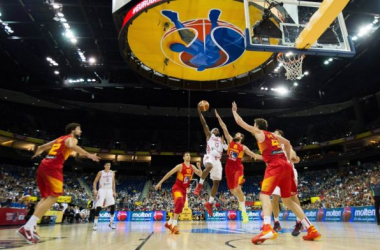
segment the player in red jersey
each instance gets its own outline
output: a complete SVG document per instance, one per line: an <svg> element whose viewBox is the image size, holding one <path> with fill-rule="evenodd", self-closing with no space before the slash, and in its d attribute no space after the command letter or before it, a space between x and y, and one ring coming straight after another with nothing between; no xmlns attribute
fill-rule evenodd
<svg viewBox="0 0 380 250"><path fill-rule="evenodd" d="M279 215L280 211L279 206L279 201L281 194L281 189L277 186L272 194L272 204L274 221L274 225L273 229L277 232L281 231L281 226L279 220ZM295 182L297 187L298 185L298 173L294 165L300 162L300 158L299 158L296 153L292 148L291 153L291 159L289 160L293 168ZM301 233L302 229L302 224L300 218L297 217L296 224L292 233L293 236L297 236ZM301 205L297 195L292 195L291 198L293 202L297 203L297 205L301 207ZM276 129L274 133L277 137L278 136L284 137L284 133L280 130ZM283 149L283 145L281 145L282 147Z"/></svg>
<svg viewBox="0 0 380 250"><path fill-rule="evenodd" d="M244 145L242 143L244 139L244 134L237 132L233 138L229 133L227 127L215 109L215 114L223 131L228 144L227 157L227 161L225 169L226 176L227 180L227 184L230 191L239 201L239 207L241 210L243 219L243 223L247 223L249 220L246 210L245 203L245 198L244 194L242 190L242 184L245 182L244 177L244 167L241 162L242 159L245 153L255 159L256 161L260 156L252 152Z"/></svg>
<svg viewBox="0 0 380 250"><path fill-rule="evenodd" d="M155 191L161 188L162 183L172 176L173 174L177 173L175 184L172 187L172 192L174 203L174 214L172 218L164 226L169 229L173 234L179 234L178 223L179 214L181 213L186 201L186 191L189 186L192 179L193 173L197 174L198 176L202 176L202 171L199 162L196 167L190 163L191 157L189 152L185 152L183 155L184 162L181 164L179 164L166 174L159 183L155 187Z"/></svg>
<svg viewBox="0 0 380 250"><path fill-rule="evenodd" d="M305 240L314 240L319 239L321 235L310 222L304 213L301 207L291 200L291 196L298 194L294 176L293 168L287 159L291 159L291 152L292 148L290 142L281 136L277 136L270 132L266 131L268 127L268 124L266 120L260 118L256 119L253 127L244 122L237 112L237 106L235 102L232 105L232 109L235 120L237 124L254 135L256 139L263 158L267 165L260 195L264 214L264 225L260 234L251 239L253 244L260 244L269 239L275 239L278 235L271 226L272 205L270 199L270 197L277 185L281 190L281 196L284 203L288 208L292 210L301 221L304 227L308 229L308 233L302 238ZM281 144L285 145L283 150Z"/></svg>
<svg viewBox="0 0 380 250"><path fill-rule="evenodd" d="M23 238L30 244L35 244L41 239L36 230L37 223L57 200L59 196L63 194L63 165L65 161L73 151L85 156L94 161L99 161L100 158L94 154L90 154L77 145L78 141L77 139L82 133L80 126L80 124L75 123L71 123L66 126L66 135L62 136L55 140L38 147L32 158L34 158L46 151L49 150L48 154L41 162L37 171L37 182L40 192L42 198L36 207L33 215L26 224L16 231L16 234Z"/></svg>

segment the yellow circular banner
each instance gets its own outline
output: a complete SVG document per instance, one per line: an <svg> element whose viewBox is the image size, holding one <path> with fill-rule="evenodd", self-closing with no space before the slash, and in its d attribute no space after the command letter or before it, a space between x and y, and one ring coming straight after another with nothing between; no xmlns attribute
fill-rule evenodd
<svg viewBox="0 0 380 250"><path fill-rule="evenodd" d="M140 60L143 64L161 74L180 79L196 81L210 81L231 78L252 71L267 61L274 53L266 52L254 52L245 50L245 25L244 6L242 1L228 0L177 0L173 1L154 1L154 6L144 10L143 7L148 7L150 1L143 1L137 5L139 13L134 9L130 10L137 15L125 21L127 25L127 43L134 56ZM261 20L262 11L251 5L251 20Z"/></svg>

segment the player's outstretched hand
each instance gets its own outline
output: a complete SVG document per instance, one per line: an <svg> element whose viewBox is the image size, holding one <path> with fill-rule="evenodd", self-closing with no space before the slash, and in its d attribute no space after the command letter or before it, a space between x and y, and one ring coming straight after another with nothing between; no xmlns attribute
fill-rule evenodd
<svg viewBox="0 0 380 250"><path fill-rule="evenodd" d="M94 193L94 195L97 196L98 192L95 188Z"/></svg>
<svg viewBox="0 0 380 250"><path fill-rule="evenodd" d="M237 111L237 106L236 102L233 102L232 105L232 111L238 112Z"/></svg>
<svg viewBox="0 0 380 250"><path fill-rule="evenodd" d="M89 153L88 158L96 162L99 162L100 159L102 159L95 154L90 154Z"/></svg>
<svg viewBox="0 0 380 250"><path fill-rule="evenodd" d="M155 190L157 190L161 189L161 183L158 183L155 187L154 186Z"/></svg>
<svg viewBox="0 0 380 250"><path fill-rule="evenodd" d="M196 162L196 167L199 169L201 169L201 163L200 162Z"/></svg>
<svg viewBox="0 0 380 250"><path fill-rule="evenodd" d="M217 118L220 118L220 116L215 108L215 114Z"/></svg>

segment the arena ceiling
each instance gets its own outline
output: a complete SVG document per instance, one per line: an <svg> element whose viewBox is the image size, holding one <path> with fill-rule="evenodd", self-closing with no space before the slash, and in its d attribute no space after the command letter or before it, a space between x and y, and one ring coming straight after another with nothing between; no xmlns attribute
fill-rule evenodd
<svg viewBox="0 0 380 250"><path fill-rule="evenodd" d="M239 87L215 91L189 91L164 86L148 80L131 69L121 56L118 41L118 21L112 18L112 0L0 0L1 25L0 30L0 83L2 88L22 92L40 99L55 103L61 100L79 101L91 103L118 103L168 107L180 107L195 106L200 99L207 99L215 107L228 108L231 101L236 100L243 108L270 109L290 109L309 108L320 105L349 101L355 96L361 97L379 92L380 36L379 29L356 40L357 55L353 58L335 58L327 66L325 62L330 58L309 56L305 59L304 70L309 72L308 76L297 82L298 86L294 86L294 82L287 82L283 74L269 72L259 79ZM373 22L380 13L380 2L376 0L352 0L344 12L349 34L353 36L359 34L361 28ZM285 85L292 91L283 97L270 89ZM62 17L73 32L67 35L63 26ZM54 7L54 3L61 5L60 13L64 16L57 16L58 11ZM131 1L129 8L140 1Z"/></svg>

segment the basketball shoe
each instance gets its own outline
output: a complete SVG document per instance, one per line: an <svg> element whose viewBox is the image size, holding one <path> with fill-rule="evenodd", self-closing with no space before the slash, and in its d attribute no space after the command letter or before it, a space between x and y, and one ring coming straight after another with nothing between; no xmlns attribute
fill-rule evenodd
<svg viewBox="0 0 380 250"><path fill-rule="evenodd" d="M109 223L109 227L112 229L116 229L116 227L114 223Z"/></svg>
<svg viewBox="0 0 380 250"><path fill-rule="evenodd" d="M207 211L210 217L211 216L212 218L213 214L213 204L209 202L206 202L204 205L207 210Z"/></svg>
<svg viewBox="0 0 380 250"><path fill-rule="evenodd" d="M94 223L93 227L93 231L97 231L97 223Z"/></svg>
<svg viewBox="0 0 380 250"><path fill-rule="evenodd" d="M168 230L172 231L172 225L169 225L167 221L165 224L165 228L170 229Z"/></svg>
<svg viewBox="0 0 380 250"><path fill-rule="evenodd" d="M276 239L278 235L277 232L274 231L270 224L265 224L261 233L253 238L251 239L252 243L256 245L264 243L267 240L272 239L272 240Z"/></svg>
<svg viewBox="0 0 380 250"><path fill-rule="evenodd" d="M198 196L200 193L203 187L203 184L198 183L198 184L195 189L194 188L193 194Z"/></svg>
<svg viewBox="0 0 380 250"><path fill-rule="evenodd" d="M16 234L22 238L29 244L36 244L37 242L35 238L34 240L33 230L26 230L24 226L21 227L21 228L16 231Z"/></svg>
<svg viewBox="0 0 380 250"><path fill-rule="evenodd" d="M300 222L296 222L296 224L293 231L292 230L292 235L294 236L298 236L301 232L303 227L301 222L299 221Z"/></svg>
<svg viewBox="0 0 380 250"><path fill-rule="evenodd" d="M34 225L33 236L37 243L42 241L42 240L38 233L37 232L36 226L35 227Z"/></svg>
<svg viewBox="0 0 380 250"><path fill-rule="evenodd" d="M173 227L171 231L172 231L172 234L180 234L179 230L177 226L177 225Z"/></svg>
<svg viewBox="0 0 380 250"><path fill-rule="evenodd" d="M280 224L279 221L276 221L274 224L274 228L273 226L274 231L278 232L282 229Z"/></svg>
<svg viewBox="0 0 380 250"><path fill-rule="evenodd" d="M303 239L307 241L312 241L320 239L322 237L320 233L317 231L313 225L312 225L308 228L308 232L307 235L303 236Z"/></svg>
<svg viewBox="0 0 380 250"><path fill-rule="evenodd" d="M245 223L249 222L249 220L247 212L242 212L243 223Z"/></svg>

